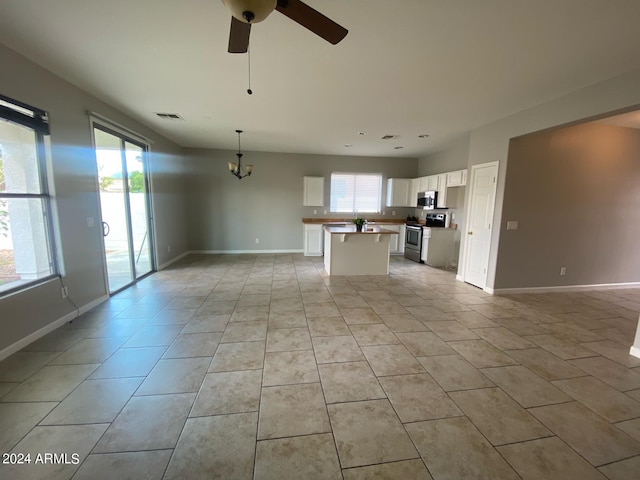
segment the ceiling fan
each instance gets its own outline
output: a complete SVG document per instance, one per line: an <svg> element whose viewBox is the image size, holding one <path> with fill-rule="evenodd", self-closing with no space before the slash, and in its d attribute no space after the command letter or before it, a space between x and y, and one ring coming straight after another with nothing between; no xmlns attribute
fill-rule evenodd
<svg viewBox="0 0 640 480"><path fill-rule="evenodd" d="M229 9L232 15L228 49L228 53L246 53L248 49L251 25L265 20L273 10L277 10L292 20L316 34L332 44L338 44L349 32L344 28L319 12L299 0L222 0L223 4Z"/></svg>

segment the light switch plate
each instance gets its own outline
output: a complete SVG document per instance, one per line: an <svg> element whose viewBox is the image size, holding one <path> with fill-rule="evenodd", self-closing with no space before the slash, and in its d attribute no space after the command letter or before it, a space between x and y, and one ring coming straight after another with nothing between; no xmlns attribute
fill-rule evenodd
<svg viewBox="0 0 640 480"><path fill-rule="evenodd" d="M507 221L507 230L518 230L518 221Z"/></svg>

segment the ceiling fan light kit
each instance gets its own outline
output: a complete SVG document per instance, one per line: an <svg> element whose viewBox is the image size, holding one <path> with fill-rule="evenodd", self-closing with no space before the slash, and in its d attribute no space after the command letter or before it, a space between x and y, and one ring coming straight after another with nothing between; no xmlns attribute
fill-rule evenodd
<svg viewBox="0 0 640 480"><path fill-rule="evenodd" d="M275 8L277 4L277 0L222 0L223 4L228 8L234 18L245 23L258 23L266 19Z"/></svg>

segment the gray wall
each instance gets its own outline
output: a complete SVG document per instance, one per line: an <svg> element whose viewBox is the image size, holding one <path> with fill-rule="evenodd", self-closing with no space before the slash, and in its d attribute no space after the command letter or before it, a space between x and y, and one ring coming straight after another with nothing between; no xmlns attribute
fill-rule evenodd
<svg viewBox="0 0 640 480"><path fill-rule="evenodd" d="M153 140L151 147L150 166L157 241L159 245L158 258L160 264L188 249L185 218L184 183L180 172L184 169L181 149L159 135L4 46L0 45L0 63L2 70L0 77L0 92L4 95L47 111L50 115L52 153L50 177L53 188L54 207L57 214L56 224L59 252L63 260L64 280L71 298L80 307L96 301L106 294L97 187L97 174L87 109L108 117ZM0 352L9 345L61 318L75 309L70 302L61 298L59 281L55 280L28 290L0 298ZM86 218L95 218L95 227L87 228ZM173 247L170 255L166 249L168 243Z"/></svg>
<svg viewBox="0 0 640 480"><path fill-rule="evenodd" d="M640 251L637 246L640 235L640 130L591 123L517 138L510 142L496 275L495 288L504 288L604 284L640 281ZM518 220L520 229L507 231L505 223L510 220ZM559 276L560 266L566 266L566 276Z"/></svg>
<svg viewBox="0 0 640 480"><path fill-rule="evenodd" d="M446 149L436 152L420 159L418 169L418 175L419 177L459 170L466 169L469 155L470 139L469 135L465 135L449 145Z"/></svg>
<svg viewBox="0 0 640 480"><path fill-rule="evenodd" d="M192 149L188 151L190 171L187 182L189 238L190 249L200 251L248 251L303 250L303 229L301 218L305 217L346 216L329 212L329 192L331 172L366 172L383 174L383 198L386 198L386 179L390 177L415 178L417 171L418 159L332 156L257 152L244 152L243 162L254 165L254 174L239 181L228 172L227 162L235 160L235 151ZM325 202L326 216L322 207L303 207L303 176L325 176ZM386 215L371 215L366 218L393 218L392 211L396 212L395 218L405 218L414 209L384 207ZM260 244L255 243L256 238L260 238Z"/></svg>

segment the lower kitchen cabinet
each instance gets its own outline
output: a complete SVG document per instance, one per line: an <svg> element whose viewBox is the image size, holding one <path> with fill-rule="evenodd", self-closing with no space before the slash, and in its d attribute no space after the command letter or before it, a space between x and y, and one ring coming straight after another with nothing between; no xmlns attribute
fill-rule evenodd
<svg viewBox="0 0 640 480"><path fill-rule="evenodd" d="M400 255L404 254L405 229L405 225L380 225L386 229L398 232L398 235L390 235L390 255Z"/></svg>
<svg viewBox="0 0 640 480"><path fill-rule="evenodd" d="M323 256L323 241L324 237L323 230L323 225L319 224L304 224L304 256Z"/></svg>
<svg viewBox="0 0 640 480"><path fill-rule="evenodd" d="M454 241L455 229L443 228L431 228L425 227L423 230L423 240L421 256L421 260L427 265L435 267L446 267L450 261L454 259Z"/></svg>

